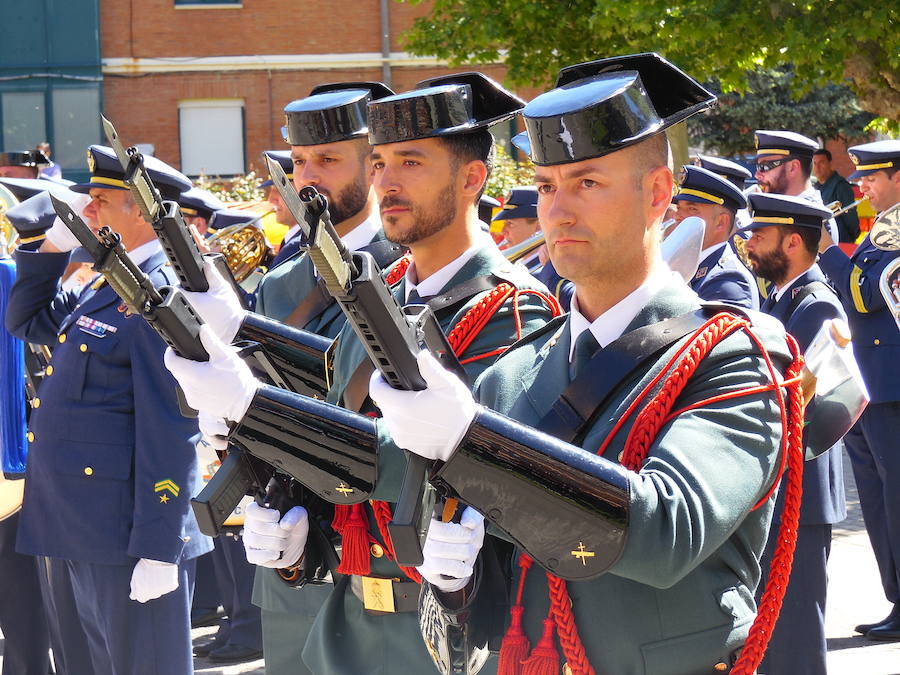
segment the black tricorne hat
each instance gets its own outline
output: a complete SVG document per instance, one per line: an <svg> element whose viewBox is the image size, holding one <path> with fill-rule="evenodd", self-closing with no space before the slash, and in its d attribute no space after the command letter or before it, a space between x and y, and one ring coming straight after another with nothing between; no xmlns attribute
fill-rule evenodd
<svg viewBox="0 0 900 675"><path fill-rule="evenodd" d="M387 86L377 82L343 82L317 85L306 98L293 101L285 107L285 126L281 129L284 140L291 145L301 146L316 145L347 140L366 136L367 130L366 104L372 100L394 94Z"/></svg>
<svg viewBox="0 0 900 675"><path fill-rule="evenodd" d="M715 100L715 96L678 68L654 52L598 60L567 67L560 71L556 88L531 100L523 111L528 138L528 147L518 146L530 154L535 164L550 165L574 162L602 156L639 142L658 132L710 107Z"/></svg>
<svg viewBox="0 0 900 675"><path fill-rule="evenodd" d="M524 105L524 101L487 76L477 72L469 72L426 79L420 82L414 90L370 102L368 106L370 144L375 145L472 132L513 117Z"/></svg>

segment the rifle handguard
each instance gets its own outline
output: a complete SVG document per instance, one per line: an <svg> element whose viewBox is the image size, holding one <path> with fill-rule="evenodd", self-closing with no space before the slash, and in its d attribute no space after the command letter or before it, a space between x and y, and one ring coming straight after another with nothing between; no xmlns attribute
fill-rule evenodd
<svg viewBox="0 0 900 675"><path fill-rule="evenodd" d="M247 312L235 339L258 343L289 390L311 397L325 399L329 386L329 380L326 363L326 353L332 344L332 340L303 330L292 327L253 312Z"/></svg>
<svg viewBox="0 0 900 675"><path fill-rule="evenodd" d="M324 402L265 385L258 389L245 416L229 435L229 440L292 477L324 500L337 504L354 504L367 500L374 489L377 472L377 439L374 419Z"/></svg>
<svg viewBox="0 0 900 675"><path fill-rule="evenodd" d="M436 488L477 509L508 535L546 570L566 580L587 580L603 574L620 558L626 542L630 497L629 473L621 466L482 407L457 450L430 478Z"/></svg>

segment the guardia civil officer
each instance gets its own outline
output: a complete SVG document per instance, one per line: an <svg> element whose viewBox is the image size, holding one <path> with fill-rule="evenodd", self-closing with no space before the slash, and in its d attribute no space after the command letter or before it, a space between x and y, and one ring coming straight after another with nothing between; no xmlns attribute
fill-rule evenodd
<svg viewBox="0 0 900 675"><path fill-rule="evenodd" d="M3 503L3 516L0 520L0 629L4 638L3 675L47 675L49 667L50 632L41 597L41 585L39 579L39 560L33 556L18 554L14 548L19 518L18 509L23 484L21 480L27 458L26 423L26 402L22 343L0 328L0 442L0 487ZM8 295L15 277L15 265L9 258L4 234L0 234L0 313L5 310Z"/></svg>
<svg viewBox="0 0 900 675"><path fill-rule="evenodd" d="M49 164L47 158L37 150L28 151L8 151L0 152L0 177L26 179L37 179L41 168Z"/></svg>
<svg viewBox="0 0 900 675"><path fill-rule="evenodd" d="M309 96L286 105L285 139L292 146L290 151L265 151L279 164L298 190L310 184L328 197L334 226L349 250L363 250L373 254L380 266L386 267L400 256L402 249L385 238L371 185L366 115L367 101L393 94L386 86L375 82L330 83L313 88ZM213 324L230 326L221 336L228 341L241 334L241 327L263 316L333 339L345 324L345 316L330 296L323 291L310 258L300 252L301 229L269 180L269 201L276 207L279 222L293 225L280 252L286 256L263 279L257 291L256 315L249 315L229 301L230 295L190 294L191 301ZM301 590L286 584L271 566L261 565L256 568L253 602L262 608L264 651L267 675L301 675L309 672L301 657L313 620L331 589L326 585L308 585Z"/></svg>
<svg viewBox="0 0 900 675"><path fill-rule="evenodd" d="M730 182L701 167L684 166L680 185L672 202L677 203L676 221L680 223L685 217L701 217L705 224L704 236L698 269L689 285L704 300L725 302L752 309L759 309L756 281L728 244L735 229L737 211L746 208L747 201L742 192Z"/></svg>
<svg viewBox="0 0 900 675"><path fill-rule="evenodd" d="M493 141L487 127L512 117L521 107L521 101L478 72L424 80L416 90L368 102L368 130L372 151L370 168L387 237L410 248L411 262L388 275L399 304L429 304L446 335L458 327L454 341L467 376L471 381L514 341L544 324L551 313L547 291L523 270L508 263L481 226L475 210L491 165ZM368 503L337 507L333 527L342 537L341 578L316 619L302 658L313 673L355 672L429 672L432 660L419 634L416 613L419 590L417 572L392 562L391 544L384 533L405 467L405 455L388 443L378 457L378 481ZM240 444L283 446L283 439L309 436L310 423L318 428L332 414L368 439L357 451L346 451L346 457L356 457L374 441L373 419L312 402L249 381L231 355L213 346L216 355L209 365L171 358L170 365L201 409L239 421L233 437ZM296 564L306 542L308 522L304 511L291 510L279 521L278 512L254 508L244 532L249 556L265 565L285 568ZM355 334L346 326L338 336L329 399L353 411L375 411L368 397L368 380L373 368ZM214 373L236 373L218 381L214 389L238 394L230 400L214 399L201 392L199 384ZM277 436L262 430L272 425L272 404L285 411ZM329 489L351 493L356 492L343 483ZM310 405L322 415L310 414Z"/></svg>
<svg viewBox="0 0 900 675"><path fill-rule="evenodd" d="M199 533L188 502L197 485L197 422L180 414L173 380L161 363L164 342L141 318L134 316L101 278L77 293L59 291L59 278L78 242L58 219L43 240L19 248L15 255L19 272L6 317L7 328L21 338L40 343L55 343L52 361L40 386L29 428L30 450L17 548L20 552L63 559L71 576L77 610L85 628L95 672L147 674L189 673L192 669L189 617L195 557L211 549L211 542ZM95 229L106 224L119 233L135 262L158 285L175 283L175 277L165 266L165 255L126 188L120 164L110 147L89 147L90 181L72 188L91 196L83 214ZM186 177L159 161L148 157L147 168L164 198L174 199L191 185Z"/></svg>
<svg viewBox="0 0 900 675"><path fill-rule="evenodd" d="M899 253L878 250L867 235L850 257L843 253L831 235L824 232L819 246L820 256L819 265L836 289L847 314L853 338L853 350L871 399L868 407L852 430L845 436L845 443L854 473L866 526L879 569L886 598L895 606L883 621L860 624L855 629L873 639L900 640L900 525L900 495L896 489L900 466L896 445L900 427L900 381L896 376L896 363L900 353L900 336L892 315L879 290L879 281L883 270ZM848 178L860 181L861 189L879 213L900 202L900 140L887 140L850 147L849 152L857 170Z"/></svg>
<svg viewBox="0 0 900 675"><path fill-rule="evenodd" d="M791 578L778 621L760 671L772 675L787 673L822 675L827 672L827 650L824 624L827 584L827 561L830 554L832 525L846 517L843 479L842 444L838 444L821 455L804 463L801 513ZM749 195L752 221L748 228L752 234L747 242L747 252L755 273L771 281L774 287L762 310L780 320L804 352L825 321L836 318L847 320L840 302L816 263L819 239L824 224L831 216L830 210L799 198L757 193ZM767 569L774 552L784 496L783 491L779 497L762 568Z"/></svg>
<svg viewBox="0 0 900 675"><path fill-rule="evenodd" d="M429 625L461 608L444 626L471 619L490 583L475 555L485 540L480 514L531 554L508 581L514 608L501 659L501 672L514 673L525 658L542 672L679 674L728 671L745 640L756 609L752 596L773 505L765 497L777 478L778 446L782 432L776 392L749 394L726 404L684 408L713 396L772 382L759 347L743 329L719 341L688 381L655 439L650 435L647 458L628 470L629 456L620 454L635 424L627 411L635 396L660 373L683 341L671 323L653 328L659 321L692 315L699 307L696 295L661 263L657 233L672 196L673 180L664 128L708 107L714 96L655 53L603 60L562 70L555 89L532 100L524 110L539 195L538 211L556 269L577 285L570 313L510 348L475 384L478 407L467 390L442 374L428 355L419 358L429 388L413 396L389 388L375 376L370 391L395 442L423 456L440 461L431 480L471 506L459 524L432 521L420 570L438 596L426 618ZM790 359L782 328L772 319L751 311L752 329L781 370ZM630 370L644 338L657 345ZM553 434L541 434L527 425L536 423Z"/></svg>

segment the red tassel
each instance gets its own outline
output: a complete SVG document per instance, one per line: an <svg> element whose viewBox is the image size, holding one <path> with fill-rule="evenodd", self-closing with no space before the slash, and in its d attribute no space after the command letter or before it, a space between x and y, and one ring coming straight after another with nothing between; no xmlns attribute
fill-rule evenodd
<svg viewBox="0 0 900 675"><path fill-rule="evenodd" d="M544 632L539 642L533 650L527 660L523 661L522 675L558 675L560 668L560 658L555 645L554 636L555 622L550 617L544 620Z"/></svg>
<svg viewBox="0 0 900 675"><path fill-rule="evenodd" d="M365 576L370 574L369 532L363 504L355 504L349 507L349 513L342 525L340 532L342 536L342 549L341 562L338 568L338 573Z"/></svg>
<svg viewBox="0 0 900 675"><path fill-rule="evenodd" d="M497 675L522 675L522 664L526 659L530 650L530 643L522 628L522 619L524 607L520 605L515 605L510 609L511 623L502 640L498 663Z"/></svg>

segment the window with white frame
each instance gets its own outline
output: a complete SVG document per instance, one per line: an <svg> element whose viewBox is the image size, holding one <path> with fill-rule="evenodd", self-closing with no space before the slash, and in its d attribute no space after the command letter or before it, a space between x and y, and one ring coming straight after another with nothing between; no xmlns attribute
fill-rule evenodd
<svg viewBox="0 0 900 675"><path fill-rule="evenodd" d="M190 176L196 176L202 173L208 176L232 176L245 172L245 142L244 99L195 99L179 101L179 126L182 172Z"/></svg>

